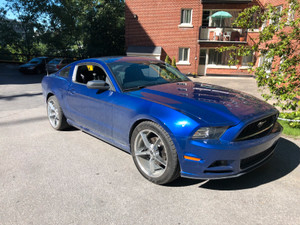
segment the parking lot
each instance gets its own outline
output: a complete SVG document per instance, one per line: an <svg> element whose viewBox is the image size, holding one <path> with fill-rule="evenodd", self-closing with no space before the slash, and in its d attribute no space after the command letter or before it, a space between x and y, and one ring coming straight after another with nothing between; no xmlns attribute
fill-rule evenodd
<svg viewBox="0 0 300 225"><path fill-rule="evenodd" d="M54 130L48 122L40 83L43 75L24 75L19 73L15 65L0 64L0 224L126 224L251 224L300 224L300 140L282 137L273 157L263 166L248 174L237 178L222 180L194 180L181 178L166 186L155 185L144 179L137 170L130 155L102 141L76 129L59 132ZM212 83L239 89L259 97L253 78L200 77L193 80Z"/></svg>

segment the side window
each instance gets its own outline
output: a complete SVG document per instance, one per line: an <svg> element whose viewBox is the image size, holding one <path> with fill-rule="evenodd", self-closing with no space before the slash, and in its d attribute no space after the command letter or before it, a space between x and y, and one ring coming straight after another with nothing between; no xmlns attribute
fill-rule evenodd
<svg viewBox="0 0 300 225"><path fill-rule="evenodd" d="M70 70L71 67L68 67L60 71L59 76L66 78L68 78Z"/></svg>
<svg viewBox="0 0 300 225"><path fill-rule="evenodd" d="M75 80L77 83L86 84L87 84L88 81L95 80L106 80L106 74L103 70L103 69L98 66L92 65L81 65L79 66L78 66L76 75Z"/></svg>

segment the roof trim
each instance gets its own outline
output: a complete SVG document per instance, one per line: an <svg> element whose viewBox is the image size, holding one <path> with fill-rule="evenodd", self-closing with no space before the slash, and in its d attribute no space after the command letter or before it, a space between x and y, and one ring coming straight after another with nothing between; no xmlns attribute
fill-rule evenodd
<svg viewBox="0 0 300 225"><path fill-rule="evenodd" d="M156 55L161 55L162 47L154 46L129 46L126 52L128 55L128 53L131 54L139 54Z"/></svg>

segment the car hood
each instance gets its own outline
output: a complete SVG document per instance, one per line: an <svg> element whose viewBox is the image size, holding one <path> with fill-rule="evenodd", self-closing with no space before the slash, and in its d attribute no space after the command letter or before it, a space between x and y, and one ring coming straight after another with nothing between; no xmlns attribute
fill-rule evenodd
<svg viewBox="0 0 300 225"><path fill-rule="evenodd" d="M275 108L267 103L252 96L238 91L214 85L189 81L188 82L172 83L152 86L141 89L141 90L129 92L128 94L137 97L142 98L149 101L158 103L172 108L192 117L195 117L211 125L219 126L226 125L234 125L240 122L277 112Z"/></svg>

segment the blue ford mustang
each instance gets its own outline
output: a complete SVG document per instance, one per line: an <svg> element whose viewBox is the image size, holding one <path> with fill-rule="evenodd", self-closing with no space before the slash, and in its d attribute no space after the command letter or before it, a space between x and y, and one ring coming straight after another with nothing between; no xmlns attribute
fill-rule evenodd
<svg viewBox="0 0 300 225"><path fill-rule="evenodd" d="M131 153L134 163L141 174L150 181L159 184L164 184L172 181L179 176L192 178L213 179L232 177L241 175L259 166L272 155L282 129L277 120L278 112L275 108L258 99L240 92L225 88L208 84L193 82L171 66L161 61L147 58L127 57L115 57L113 58L104 58L88 59L75 62L55 73L45 77L42 82L43 92L47 105L48 116L50 123L54 129L61 130L71 125L85 131L126 151Z"/></svg>

